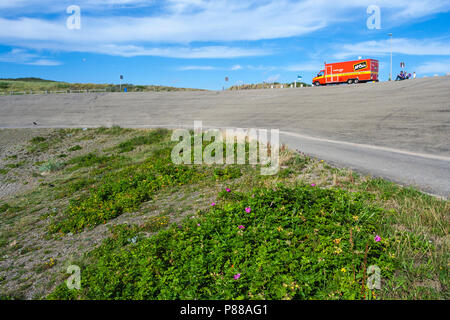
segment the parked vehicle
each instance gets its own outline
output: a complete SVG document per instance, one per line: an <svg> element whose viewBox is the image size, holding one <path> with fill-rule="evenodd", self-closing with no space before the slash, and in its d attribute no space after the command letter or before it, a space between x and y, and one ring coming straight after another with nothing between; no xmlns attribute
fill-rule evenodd
<svg viewBox="0 0 450 320"><path fill-rule="evenodd" d="M370 59L364 59L362 60L349 61L325 64L325 68L319 72L317 76L312 80L312 84L316 86L331 84L344 83L352 84L353 83L366 82L373 81L378 82L379 62L378 60Z"/></svg>

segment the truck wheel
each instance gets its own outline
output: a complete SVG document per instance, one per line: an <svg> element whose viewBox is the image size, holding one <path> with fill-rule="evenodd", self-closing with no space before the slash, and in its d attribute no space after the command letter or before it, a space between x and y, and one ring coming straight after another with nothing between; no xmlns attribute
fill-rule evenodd
<svg viewBox="0 0 450 320"><path fill-rule="evenodd" d="M316 86L320 86L320 82L318 81L317 81L313 84Z"/></svg>
<svg viewBox="0 0 450 320"><path fill-rule="evenodd" d="M353 82L353 80L352 79L348 79L347 83L350 84L354 83Z"/></svg>
<svg viewBox="0 0 450 320"><path fill-rule="evenodd" d="M359 83L359 79L354 79L354 83L356 84Z"/></svg>

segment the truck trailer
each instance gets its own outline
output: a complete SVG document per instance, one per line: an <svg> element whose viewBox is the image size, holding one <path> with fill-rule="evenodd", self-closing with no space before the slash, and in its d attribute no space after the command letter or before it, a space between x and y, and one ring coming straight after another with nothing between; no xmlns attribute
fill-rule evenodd
<svg viewBox="0 0 450 320"><path fill-rule="evenodd" d="M348 84L373 81L378 82L379 62L378 60L370 59L365 59L361 60L349 61L333 63L325 63L325 68L319 72L317 76L312 80L312 84L316 86L343 83L348 83Z"/></svg>

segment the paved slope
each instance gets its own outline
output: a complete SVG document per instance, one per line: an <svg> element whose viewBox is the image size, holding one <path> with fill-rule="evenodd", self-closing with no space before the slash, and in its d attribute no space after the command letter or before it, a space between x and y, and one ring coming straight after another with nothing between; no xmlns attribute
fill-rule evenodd
<svg viewBox="0 0 450 320"><path fill-rule="evenodd" d="M425 190L446 196L450 193L449 155L450 119L450 77L435 77L398 82L294 89L257 90L234 92L204 92L79 94L65 95L0 97L0 127L33 127L33 120L41 127L84 127L114 124L129 127L192 125L194 120L202 120L206 127L243 127L274 128L311 137L391 148L397 150L409 151L417 155L407 155L393 151L369 150L359 146L345 146L330 142L321 142L292 136L283 138L292 145L302 145L305 151L331 161L408 184L413 183L423 186ZM398 167L400 154L409 163ZM355 161L364 158L372 161ZM379 170L372 169L377 163Z"/></svg>

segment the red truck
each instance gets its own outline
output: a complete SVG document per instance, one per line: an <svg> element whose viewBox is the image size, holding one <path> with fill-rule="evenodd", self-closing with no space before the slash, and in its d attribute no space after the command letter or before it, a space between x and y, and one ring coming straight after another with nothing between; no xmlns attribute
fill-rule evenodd
<svg viewBox="0 0 450 320"><path fill-rule="evenodd" d="M321 70L317 76L312 80L312 84L316 86L341 83L349 83L347 84L355 83L373 81L378 82L379 62L378 60L370 59L365 59L361 60L358 60L325 64L324 70Z"/></svg>

